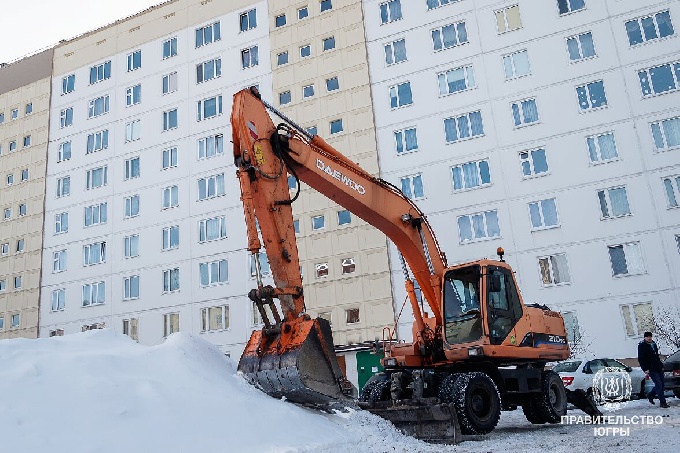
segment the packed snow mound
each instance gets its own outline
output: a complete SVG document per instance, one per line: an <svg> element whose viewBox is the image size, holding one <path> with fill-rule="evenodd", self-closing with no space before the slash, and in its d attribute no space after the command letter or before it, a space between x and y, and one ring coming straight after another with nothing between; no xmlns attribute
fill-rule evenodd
<svg viewBox="0 0 680 453"><path fill-rule="evenodd" d="M210 343L189 334L177 333L158 346L141 346L127 337L109 330L97 330L74 335L44 339L15 339L0 341L0 430L3 434L3 450L29 452L49 451L88 452L118 452L122 450L145 452L319 452L344 452L364 444L363 451L386 451L383 443L388 440L402 451L437 451L434 447L401 435L388 422L368 414L355 412L334 416L326 416L268 396L250 385L237 373L235 364Z"/></svg>

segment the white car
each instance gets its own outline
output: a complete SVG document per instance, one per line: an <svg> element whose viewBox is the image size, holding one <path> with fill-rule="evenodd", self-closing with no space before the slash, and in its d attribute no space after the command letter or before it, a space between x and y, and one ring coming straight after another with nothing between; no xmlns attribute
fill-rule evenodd
<svg viewBox="0 0 680 453"><path fill-rule="evenodd" d="M631 388L630 399L644 398L649 389L646 388L651 380L645 379L645 373L638 367L634 368L625 365L617 360L606 358L586 358L582 359L571 359L557 364L551 369L560 375L566 389L572 391L579 389L585 391L587 395L593 395L594 378L598 371L607 368L614 368L626 372L630 376Z"/></svg>

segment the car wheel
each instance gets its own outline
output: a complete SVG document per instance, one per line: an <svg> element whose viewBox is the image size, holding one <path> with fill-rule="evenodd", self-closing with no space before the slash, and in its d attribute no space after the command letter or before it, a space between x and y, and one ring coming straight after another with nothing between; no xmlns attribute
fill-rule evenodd
<svg viewBox="0 0 680 453"><path fill-rule="evenodd" d="M680 389L673 389L673 394L676 396L674 397L680 398Z"/></svg>

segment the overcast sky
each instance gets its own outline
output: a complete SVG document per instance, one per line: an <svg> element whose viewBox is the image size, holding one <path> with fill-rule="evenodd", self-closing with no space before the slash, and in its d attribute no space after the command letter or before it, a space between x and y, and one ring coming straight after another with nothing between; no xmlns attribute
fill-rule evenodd
<svg viewBox="0 0 680 453"><path fill-rule="evenodd" d="M0 30L3 36L0 46L0 62L8 62L52 45L63 39L69 39L83 33L163 2L163 0L0 0Z"/></svg>

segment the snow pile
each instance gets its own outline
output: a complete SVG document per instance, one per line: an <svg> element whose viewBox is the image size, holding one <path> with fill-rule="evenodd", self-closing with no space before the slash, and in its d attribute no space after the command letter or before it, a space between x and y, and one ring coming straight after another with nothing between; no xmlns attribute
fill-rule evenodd
<svg viewBox="0 0 680 453"><path fill-rule="evenodd" d="M369 414L359 413L325 416L270 397L246 383L236 372L234 362L225 357L216 347L197 337L181 333L171 335L163 344L152 347L142 346L108 329L61 337L34 340L20 339L0 341L0 433L4 451L36 452L40 451L99 452L139 451L190 452L199 450L207 452L344 452L350 449L377 447L374 451L386 451L396 445L403 451L436 451L430 446L399 434L385 421Z"/></svg>
<svg viewBox="0 0 680 453"><path fill-rule="evenodd" d="M668 399L672 409L653 407L645 400L632 402L614 415L663 415L663 425L632 425L628 437L594 437L592 425L530 425L520 411L503 412L497 429L487 436L455 446L430 445L398 433L390 423L365 411L350 411L333 415L314 412L268 396L246 383L236 372L234 362L228 359L214 346L199 338L183 333L171 335L163 344L153 347L141 346L124 336L107 329L62 337L35 340L19 339L0 341L0 435L3 451L40 452L164 452L346 453L373 453L394 452L405 453L454 451L459 452L591 452L595 449L647 452L666 450L677 442L680 423L680 404L676 398Z"/></svg>

